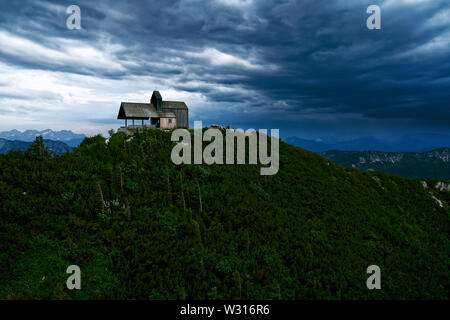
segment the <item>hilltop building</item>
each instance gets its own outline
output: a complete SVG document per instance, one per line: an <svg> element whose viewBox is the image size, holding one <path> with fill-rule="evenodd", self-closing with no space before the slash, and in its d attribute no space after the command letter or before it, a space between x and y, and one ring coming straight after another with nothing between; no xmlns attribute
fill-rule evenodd
<svg viewBox="0 0 450 320"><path fill-rule="evenodd" d="M189 128L188 111L188 107L184 102L172 101L164 101L159 91L154 91L149 103L121 102L117 119L125 120L125 126L118 130L127 132L129 129L150 128L158 128L168 130L174 128ZM140 121L140 124L135 124L135 120ZM129 124L128 120L131 120L131 124Z"/></svg>

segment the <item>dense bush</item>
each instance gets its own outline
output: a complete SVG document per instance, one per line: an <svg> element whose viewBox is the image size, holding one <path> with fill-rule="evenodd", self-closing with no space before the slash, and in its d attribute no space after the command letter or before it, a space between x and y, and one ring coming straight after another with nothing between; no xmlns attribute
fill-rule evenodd
<svg viewBox="0 0 450 320"><path fill-rule="evenodd" d="M170 132L151 130L128 137L121 133L115 134L107 141L101 136L86 139L71 153L55 156L41 150L37 141L28 152L15 152L0 156L0 299L322 299L422 299L449 298L449 193L426 190L420 182L374 172L364 172L340 167L316 154L282 143L280 147L280 170L276 176L260 176L260 165L173 165L170 159L171 148ZM82 289L70 291L66 287L66 267L72 264L80 265L82 272ZM382 290L368 290L366 268L373 264L380 266L382 273ZM446 204L441 208L430 192Z"/></svg>

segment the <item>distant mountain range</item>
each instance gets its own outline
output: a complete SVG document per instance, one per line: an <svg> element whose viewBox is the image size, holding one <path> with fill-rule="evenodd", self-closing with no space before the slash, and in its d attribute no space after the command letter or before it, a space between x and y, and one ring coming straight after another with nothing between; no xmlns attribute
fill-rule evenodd
<svg viewBox="0 0 450 320"><path fill-rule="evenodd" d="M423 152L432 150L443 147L450 147L450 135L446 134L436 134L425 133L421 134L408 134L394 140L388 140L371 137L364 137L350 140L338 141L319 141L303 139L298 137L290 137L285 139L286 142L313 152L322 152L331 150L352 151L365 151L372 150L388 152Z"/></svg>
<svg viewBox="0 0 450 320"><path fill-rule="evenodd" d="M391 152L369 151L330 151L320 152L321 155L342 166L356 168L362 170L373 170L402 176L410 178L428 178L445 179L450 180L450 148L441 148L426 152Z"/></svg>
<svg viewBox="0 0 450 320"><path fill-rule="evenodd" d="M11 151L24 151L28 149L32 142L23 141L15 140L13 141L0 138L0 154L5 154ZM50 152L57 154L62 154L66 152L70 152L73 148L61 141L56 141L44 139L44 144Z"/></svg>
<svg viewBox="0 0 450 320"><path fill-rule="evenodd" d="M9 131L0 132L0 138L5 140L16 141L31 142L35 140L36 136L42 136L46 140L52 140L56 142L59 141L63 142L67 145L72 148L78 146L83 139L87 137L83 134L76 134L69 130L55 131L48 129L40 131L36 130L27 130L23 132L14 129Z"/></svg>
<svg viewBox="0 0 450 320"><path fill-rule="evenodd" d="M286 142L295 146L314 152L321 152L334 149L333 147L325 143L318 141L304 139L297 137L293 136L295 137L289 137L283 140Z"/></svg>

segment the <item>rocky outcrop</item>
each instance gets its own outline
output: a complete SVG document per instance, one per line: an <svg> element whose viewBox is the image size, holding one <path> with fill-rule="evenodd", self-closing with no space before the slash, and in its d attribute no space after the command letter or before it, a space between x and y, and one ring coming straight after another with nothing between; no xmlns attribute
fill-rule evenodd
<svg viewBox="0 0 450 320"><path fill-rule="evenodd" d="M450 191L450 183L440 182L438 182L435 186L436 189L440 191Z"/></svg>

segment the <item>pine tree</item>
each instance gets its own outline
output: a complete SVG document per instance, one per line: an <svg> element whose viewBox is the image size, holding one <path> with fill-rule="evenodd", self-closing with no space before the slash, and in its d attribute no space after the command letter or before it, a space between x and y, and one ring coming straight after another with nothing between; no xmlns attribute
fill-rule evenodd
<svg viewBox="0 0 450 320"><path fill-rule="evenodd" d="M42 136L37 136L36 138L30 146L28 150L30 153L38 159L41 160L48 157L48 148L45 146L44 141Z"/></svg>
<svg viewBox="0 0 450 320"><path fill-rule="evenodd" d="M198 179L196 179L197 186L199 197L199 211L202 212L203 210L202 205L202 201L201 192L199 184Z"/></svg>
<svg viewBox="0 0 450 320"><path fill-rule="evenodd" d="M102 190L100 184L101 183L97 183L96 185L97 191L97 200L99 208L98 208L100 212L104 212L105 208L105 204Z"/></svg>
<svg viewBox="0 0 450 320"><path fill-rule="evenodd" d="M181 172L180 173L180 177L181 193L183 209L183 216L186 216L186 206L184 193L183 182Z"/></svg>

